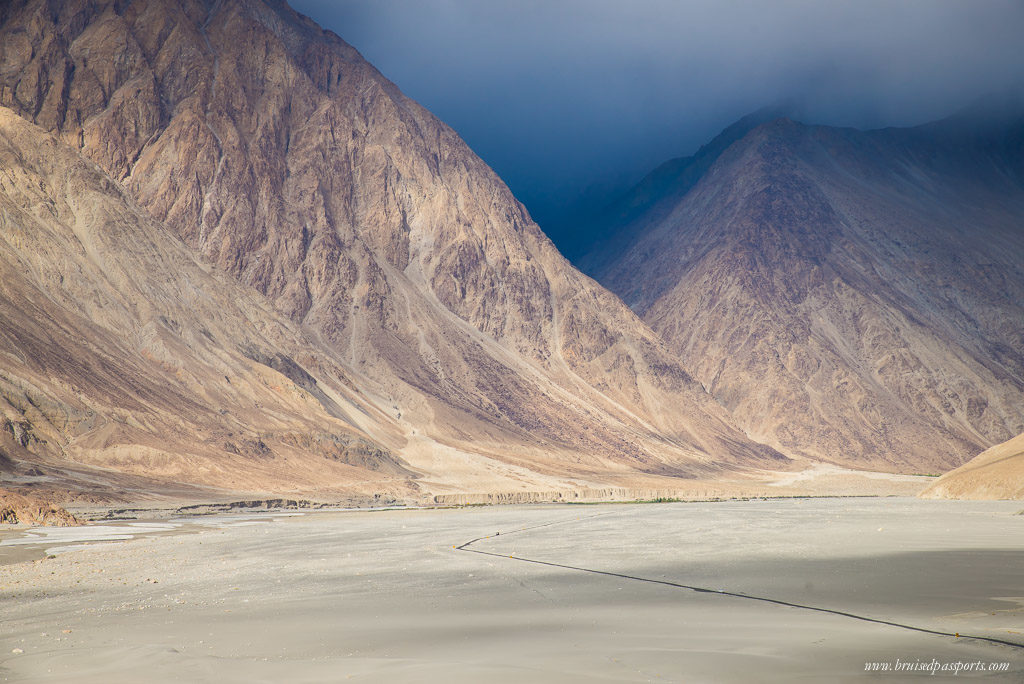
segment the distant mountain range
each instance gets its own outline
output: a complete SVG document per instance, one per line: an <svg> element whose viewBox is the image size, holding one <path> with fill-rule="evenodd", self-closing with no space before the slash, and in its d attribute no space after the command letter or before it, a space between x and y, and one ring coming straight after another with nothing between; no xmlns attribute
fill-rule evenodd
<svg viewBox="0 0 1024 684"><path fill-rule="evenodd" d="M752 436L789 455L886 470L941 472L1024 429L1024 105L1015 98L995 98L945 120L914 128L865 131L799 124L767 110L741 120L692 157L674 160L658 168L607 212L608 222L576 263L619 296L665 340L685 366Z"/></svg>

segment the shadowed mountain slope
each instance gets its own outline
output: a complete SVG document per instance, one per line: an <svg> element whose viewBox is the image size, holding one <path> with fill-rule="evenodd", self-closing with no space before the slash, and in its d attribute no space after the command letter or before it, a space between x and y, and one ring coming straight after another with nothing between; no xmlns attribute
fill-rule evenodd
<svg viewBox="0 0 1024 684"><path fill-rule="evenodd" d="M567 253L570 259L583 260L588 271L599 271L608 260L613 260L632 243L633 233L627 228L640 218L647 224L664 219L684 196L703 176L725 150L759 125L783 116L785 109L778 107L767 107L747 115L731 125L693 155L672 159L658 166L627 192L617 198L608 206L595 213L595 217L577 230L587 237L581 241L582 253Z"/></svg>
<svg viewBox="0 0 1024 684"><path fill-rule="evenodd" d="M640 211L624 218L610 241L599 242L578 262L658 331L686 366L750 434L787 453L849 465L914 472L945 470L1024 429L1024 121L1013 102L999 106L985 105L946 120L917 128L868 131L809 126L781 118L756 127L735 141L708 147L721 150L698 181L659 190L665 201L638 187Z"/></svg>

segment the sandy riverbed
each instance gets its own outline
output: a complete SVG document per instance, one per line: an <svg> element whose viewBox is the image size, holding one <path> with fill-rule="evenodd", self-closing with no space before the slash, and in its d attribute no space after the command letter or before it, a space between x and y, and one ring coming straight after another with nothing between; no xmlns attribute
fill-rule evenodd
<svg viewBox="0 0 1024 684"><path fill-rule="evenodd" d="M0 566L0 682L155 682L370 682L809 681L861 679L867 662L1009 662L1010 670L985 681L1020 681L1024 674L1024 648L934 634L907 628L985 637L1024 645L1024 522L1019 503L870 499L798 499L690 504L506 507L249 517L169 522L179 529L156 529L134 538L75 550L67 539L55 540L56 558ZM789 606L584 571L594 570L788 602ZM823 608L905 625L882 624L812 609ZM33 548L0 545L0 557ZM452 548L483 535L470 549L487 555ZM889 682L928 675L886 675Z"/></svg>

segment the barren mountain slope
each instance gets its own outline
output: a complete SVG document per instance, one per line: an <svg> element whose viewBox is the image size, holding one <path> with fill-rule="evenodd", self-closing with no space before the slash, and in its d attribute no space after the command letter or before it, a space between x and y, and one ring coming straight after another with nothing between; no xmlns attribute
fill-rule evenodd
<svg viewBox="0 0 1024 684"><path fill-rule="evenodd" d="M353 381L404 427L409 440L401 453L413 464L436 474L481 454L540 472L564 474L634 472L683 476L713 472L724 465L786 467L779 454L748 439L688 374L653 333L613 296L571 267L557 252L498 178L453 132L401 93L341 40L278 2L243 1L53 2L10 2L0 10L0 101L72 144L124 185L139 203L206 259L259 291L353 371Z"/></svg>
<svg viewBox="0 0 1024 684"><path fill-rule="evenodd" d="M945 474L920 495L924 498L990 499L1024 499L1024 433L988 449L963 465Z"/></svg>
<svg viewBox="0 0 1024 684"><path fill-rule="evenodd" d="M355 392L335 366L311 353L300 332L257 294L198 264L185 246L138 208L106 174L45 132L0 106L0 468L9 487L34 485L35 492L68 488L125 497L127 487L160 489L173 481L237 490L339 490L408 492L411 473L388 448L368 437L363 427L396 445L401 433ZM303 366L322 376L315 380Z"/></svg>
<svg viewBox="0 0 1024 684"><path fill-rule="evenodd" d="M652 208L619 227L617 253L598 245L580 262L657 330L684 363L750 434L791 455L804 455L841 464L913 472L939 472L1024 429L1024 154L1021 118L978 111L926 127L865 132L803 125L784 119L763 124L723 150L702 178L668 208L645 199Z"/></svg>

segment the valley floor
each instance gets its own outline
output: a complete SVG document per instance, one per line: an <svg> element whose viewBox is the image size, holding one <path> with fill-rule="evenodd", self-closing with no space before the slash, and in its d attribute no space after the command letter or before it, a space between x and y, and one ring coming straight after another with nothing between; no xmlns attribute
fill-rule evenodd
<svg viewBox="0 0 1024 684"><path fill-rule="evenodd" d="M985 681L1020 681L1024 674L1024 517L1020 502L971 502L860 498L649 504L532 506L225 516L133 524L120 522L61 531L27 546L25 532L6 532L0 540L0 564L44 550L53 557L0 565L0 682L335 682L843 681L863 678L867 667L967 663L1008 668ZM889 671L882 678L899 682L929 674ZM102 543L75 548L86 534Z"/></svg>

